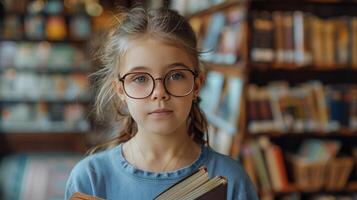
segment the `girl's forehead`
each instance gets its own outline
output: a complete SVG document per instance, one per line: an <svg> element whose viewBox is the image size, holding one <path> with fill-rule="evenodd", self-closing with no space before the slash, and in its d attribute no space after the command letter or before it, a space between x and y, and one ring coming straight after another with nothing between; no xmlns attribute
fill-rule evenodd
<svg viewBox="0 0 357 200"><path fill-rule="evenodd" d="M146 71L157 72L166 71L170 69L170 68L183 66L192 69L194 68L194 62L192 58L185 49L168 43L161 40L150 37L146 37L142 38L139 38L136 40L131 41L124 56L122 57L121 64L119 70L126 73L132 71Z"/></svg>

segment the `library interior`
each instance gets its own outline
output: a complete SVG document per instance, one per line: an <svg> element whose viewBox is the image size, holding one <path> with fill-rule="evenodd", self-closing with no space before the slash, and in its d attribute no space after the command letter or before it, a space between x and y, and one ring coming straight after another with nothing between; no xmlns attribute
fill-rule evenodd
<svg viewBox="0 0 357 200"><path fill-rule="evenodd" d="M97 88L93 87L94 80L91 75L101 68L101 62L95 55L119 7L129 8L138 5L154 9L163 7L175 10L187 20L195 32L198 42L198 48L201 52L200 66L205 76L204 84L199 94L202 100L199 105L208 121L209 147L238 161L248 175L260 199L265 200L279 199L284 200L357 200L357 1L352 0L124 0L0 0L0 200L46 200L63 199L67 180L73 167L86 156L91 147L105 142L114 136L121 125L110 119L110 112L100 122L96 117L93 107Z"/></svg>

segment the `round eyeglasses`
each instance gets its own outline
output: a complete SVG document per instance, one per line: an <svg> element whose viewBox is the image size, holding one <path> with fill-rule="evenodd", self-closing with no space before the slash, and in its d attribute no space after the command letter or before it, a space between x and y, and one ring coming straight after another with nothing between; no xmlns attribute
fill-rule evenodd
<svg viewBox="0 0 357 200"><path fill-rule="evenodd" d="M141 99L149 97L153 93L155 86L155 80L162 80L164 87L165 91L170 95L176 97L183 97L189 95L192 91L194 87L194 83L196 76L197 78L198 73L189 69L175 69L169 71L163 78L159 77L160 78L154 78L151 74L144 72L134 72L125 74L123 77L119 78L123 85L124 91L128 97L136 99Z"/></svg>

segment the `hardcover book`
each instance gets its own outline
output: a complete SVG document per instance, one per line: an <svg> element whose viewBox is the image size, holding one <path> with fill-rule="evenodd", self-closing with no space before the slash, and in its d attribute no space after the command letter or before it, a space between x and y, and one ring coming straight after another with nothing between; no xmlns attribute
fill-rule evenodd
<svg viewBox="0 0 357 200"><path fill-rule="evenodd" d="M196 172L183 179L167 189L154 198L156 200L179 200L200 200L227 199L227 190L228 182L226 178L221 176L217 176L213 178L209 178L207 168L204 166L199 168ZM83 194L77 192L73 194L70 200L100 200L100 198L95 197Z"/></svg>
<svg viewBox="0 0 357 200"><path fill-rule="evenodd" d="M185 200L194 200L192 199L200 200L223 199L227 199L227 188L228 182L226 178L221 176L217 176L213 178L209 178L207 168L203 166L199 170L170 187L155 198L155 200L174 200L178 199Z"/></svg>

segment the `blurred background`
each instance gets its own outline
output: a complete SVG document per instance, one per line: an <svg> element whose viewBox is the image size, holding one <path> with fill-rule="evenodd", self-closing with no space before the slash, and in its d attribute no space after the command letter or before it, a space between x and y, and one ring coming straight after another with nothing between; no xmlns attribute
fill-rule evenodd
<svg viewBox="0 0 357 200"><path fill-rule="evenodd" d="M71 169L85 154L88 149L107 140L116 134L116 130L120 125L108 119L97 121L93 113L93 106L95 89L88 75L100 69L101 64L94 56L103 39L118 6L130 7L140 3L148 8L168 7L176 10L187 18L197 34L202 63L206 76L205 85L200 94L203 100L200 105L209 121L210 147L241 162L256 187L261 199L281 199L288 200L311 199L315 200L326 199L357 199L357 35L357 1L346 0L191 0L31 0L0 0L0 200L52 200L63 199L65 184Z"/></svg>

